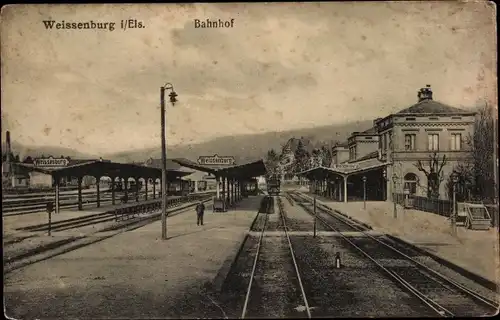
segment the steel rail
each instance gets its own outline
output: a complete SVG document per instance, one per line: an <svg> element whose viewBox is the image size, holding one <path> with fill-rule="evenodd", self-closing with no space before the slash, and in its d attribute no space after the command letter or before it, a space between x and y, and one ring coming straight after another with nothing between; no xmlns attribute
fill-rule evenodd
<svg viewBox="0 0 500 320"><path fill-rule="evenodd" d="M252 285L255 272L260 252L261 245L268 219L269 203L266 208L265 217L262 228L257 247L252 269L248 286L246 295L242 312L241 319L244 319L246 314Z"/></svg>
<svg viewBox="0 0 500 320"><path fill-rule="evenodd" d="M458 290L471 297L492 308L497 309L500 307L489 299L469 289L464 286L440 273L425 265L415 260L399 250L388 244L376 238L362 229L361 227L349 221L345 218L339 215L335 215L327 210L321 209L323 211L331 216L331 217L342 220L345 223L349 225L365 235L371 239L393 251L402 256L424 270L429 272L446 282L447 282L453 286ZM301 198L305 198L310 201L305 195Z"/></svg>
<svg viewBox="0 0 500 320"><path fill-rule="evenodd" d="M295 257L295 255L286 225L285 212L282 201L280 197L277 197L279 212L283 222L283 228L289 245L290 253L291 254L294 266L298 279L299 284L303 298L308 317L309 318L311 318L311 314L309 305L307 299L298 267Z"/></svg>
<svg viewBox="0 0 500 320"><path fill-rule="evenodd" d="M382 270L399 283L410 292L428 306L439 315L443 317L447 314L452 318L453 314L450 311L436 303L419 291L406 281L393 272L389 270L373 258L361 248L349 240L342 232L328 224L325 219L317 215L316 214L316 218L320 220L323 224L332 230L337 232L343 239L360 252L371 261L374 263ZM315 215L309 211L303 204L299 202L299 205L304 208L305 211L312 215ZM300 197L303 199L306 197Z"/></svg>
<svg viewBox="0 0 500 320"><path fill-rule="evenodd" d="M105 235L97 239L85 244L72 246L61 251L61 248L70 244L75 243L81 240L88 239L86 236L81 236L75 239L63 243L63 244L32 254L25 255L25 253L8 258L4 263L4 273L8 273L14 270L20 269L38 262L46 260L56 256L76 250L80 248L89 246L96 243L100 242L120 234L125 231L128 231L143 227L156 221L156 218L159 218L160 214L158 213L154 216L150 216L144 219L134 221L114 227L96 231L91 234L97 234L104 231L112 231L113 234ZM167 217L175 216L191 210L193 207L178 207L171 209L170 213L175 213ZM37 256L42 258L37 258L33 261L28 260ZM211 202L213 200L204 200L207 202Z"/></svg>

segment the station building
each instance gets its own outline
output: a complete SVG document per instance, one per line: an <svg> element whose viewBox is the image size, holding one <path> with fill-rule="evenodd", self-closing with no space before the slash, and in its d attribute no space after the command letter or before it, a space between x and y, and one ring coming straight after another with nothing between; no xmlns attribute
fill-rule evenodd
<svg viewBox="0 0 500 320"><path fill-rule="evenodd" d="M328 168L314 168L303 174L310 176L321 177L321 182L316 186L324 195L342 201L364 199L364 185L365 183L367 200L393 200L393 194L401 195L404 193L416 196L427 197L429 188L436 189L435 194L439 193L439 199L449 199L446 183L455 166L460 161L473 156L466 139L473 133L476 113L453 107L434 100L432 88L428 85L417 92L418 102L394 114L375 119L372 127L360 132L353 132L346 142L336 145L333 149L332 165ZM418 168L419 160L423 166ZM433 184L430 179L438 182Z"/></svg>

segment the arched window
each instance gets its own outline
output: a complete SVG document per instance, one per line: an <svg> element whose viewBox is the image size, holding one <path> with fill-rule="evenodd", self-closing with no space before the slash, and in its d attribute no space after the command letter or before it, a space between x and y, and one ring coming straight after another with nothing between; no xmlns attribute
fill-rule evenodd
<svg viewBox="0 0 500 320"><path fill-rule="evenodd" d="M417 176L413 173L407 173L404 177L404 188L409 190L410 195L415 195L416 193L417 182L418 180Z"/></svg>

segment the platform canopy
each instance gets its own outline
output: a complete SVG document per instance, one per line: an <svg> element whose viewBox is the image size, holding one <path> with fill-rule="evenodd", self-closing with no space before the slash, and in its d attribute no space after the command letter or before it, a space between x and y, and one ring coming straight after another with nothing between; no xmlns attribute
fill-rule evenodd
<svg viewBox="0 0 500 320"><path fill-rule="evenodd" d="M107 161L102 161L96 160L63 167L50 168L42 167L38 167L28 164L17 163L16 165L20 166L32 171L39 172L52 175L54 177L62 177L66 176L79 177L88 176L101 177L105 176L112 177L126 177L149 178L161 178L161 169L133 164L126 164ZM191 174L192 172L177 170L167 170L167 180L170 180Z"/></svg>
<svg viewBox="0 0 500 320"><path fill-rule="evenodd" d="M220 167L209 166L201 165L193 161L187 159L181 158L178 158L174 159L170 159L174 162L177 163L182 166L188 168L204 172L212 174L216 174L220 168Z"/></svg>
<svg viewBox="0 0 500 320"><path fill-rule="evenodd" d="M223 169L219 169L221 174L229 177L241 179L248 179L264 175L267 173L267 170L263 161L264 160L260 160L252 162Z"/></svg>
<svg viewBox="0 0 500 320"><path fill-rule="evenodd" d="M375 163L368 165L346 164L337 166L332 168L320 166L303 171L298 173L297 175L306 177L311 180L332 179L330 178L346 177L363 173L378 169L385 167L388 163Z"/></svg>
<svg viewBox="0 0 500 320"><path fill-rule="evenodd" d="M267 172L264 162L261 160L239 165L221 166L211 166L201 165L195 162L185 159L172 159L172 161L176 162L185 167L212 174L218 176L239 179L248 179L266 174Z"/></svg>

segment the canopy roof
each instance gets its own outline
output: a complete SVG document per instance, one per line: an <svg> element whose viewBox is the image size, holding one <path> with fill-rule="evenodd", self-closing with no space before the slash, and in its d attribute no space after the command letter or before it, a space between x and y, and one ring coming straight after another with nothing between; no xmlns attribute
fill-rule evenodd
<svg viewBox="0 0 500 320"><path fill-rule="evenodd" d="M16 163L16 165L24 167L29 170L49 174L53 176L72 176L76 177L81 176L98 176L121 177L155 178L161 177L161 169L133 164L127 164L111 162L98 161L90 161L78 164L55 168L44 168L22 163ZM173 179L191 174L193 172L189 172L178 170L167 170L167 179Z"/></svg>
<svg viewBox="0 0 500 320"><path fill-rule="evenodd" d="M224 175L235 178L239 178L246 179L252 178L264 175L268 172L262 159L257 161L248 163L227 168L220 169L221 174Z"/></svg>
<svg viewBox="0 0 500 320"><path fill-rule="evenodd" d="M265 175L267 172L264 162L261 160L239 165L225 166L220 166L216 167L201 165L195 162L185 159L172 159L176 162L185 167L205 172L210 173L214 175L232 178L247 179L263 175Z"/></svg>
<svg viewBox="0 0 500 320"><path fill-rule="evenodd" d="M360 166L356 167L354 163L354 166L345 168L329 168L320 166L303 171L296 175L307 177L306 178L313 180L317 179L334 178L341 176L350 176L385 167L388 163L378 163L373 165L365 166Z"/></svg>

